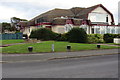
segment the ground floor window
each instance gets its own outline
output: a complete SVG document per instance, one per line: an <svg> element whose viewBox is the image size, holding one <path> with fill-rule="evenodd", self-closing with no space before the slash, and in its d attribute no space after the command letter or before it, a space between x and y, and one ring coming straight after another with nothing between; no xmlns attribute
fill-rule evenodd
<svg viewBox="0 0 120 80"><path fill-rule="evenodd" d="M106 26L100 26L100 34L105 34L106 32Z"/></svg>
<svg viewBox="0 0 120 80"><path fill-rule="evenodd" d="M100 26L94 26L94 34L100 34Z"/></svg>
<svg viewBox="0 0 120 80"><path fill-rule="evenodd" d="M104 34L108 33L115 34L119 34L120 32L120 27L118 26L92 26L92 33L97 34Z"/></svg>
<svg viewBox="0 0 120 80"><path fill-rule="evenodd" d="M120 27L115 27L115 32L116 34L120 34Z"/></svg>
<svg viewBox="0 0 120 80"><path fill-rule="evenodd" d="M111 33L114 34L115 34L115 27L111 27Z"/></svg>

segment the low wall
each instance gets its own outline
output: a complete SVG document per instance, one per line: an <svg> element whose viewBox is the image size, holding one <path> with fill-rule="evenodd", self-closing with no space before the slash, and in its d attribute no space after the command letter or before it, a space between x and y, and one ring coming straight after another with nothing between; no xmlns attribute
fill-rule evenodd
<svg viewBox="0 0 120 80"><path fill-rule="evenodd" d="M114 43L119 44L120 44L120 38L114 38Z"/></svg>

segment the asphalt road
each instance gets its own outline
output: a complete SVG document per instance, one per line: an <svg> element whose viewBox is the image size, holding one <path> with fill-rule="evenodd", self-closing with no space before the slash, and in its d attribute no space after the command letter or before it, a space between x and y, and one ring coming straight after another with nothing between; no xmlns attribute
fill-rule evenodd
<svg viewBox="0 0 120 80"><path fill-rule="evenodd" d="M3 63L2 68L3 72L2 74L3 78L118 78L118 56L116 53L115 55L111 55L97 56L80 58L64 59L54 60L38 62L32 61L34 62L23 62L7 63Z"/></svg>

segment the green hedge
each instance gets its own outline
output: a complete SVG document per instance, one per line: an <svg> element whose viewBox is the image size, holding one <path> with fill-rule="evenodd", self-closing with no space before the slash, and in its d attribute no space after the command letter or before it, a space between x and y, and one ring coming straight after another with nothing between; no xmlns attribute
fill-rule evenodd
<svg viewBox="0 0 120 80"><path fill-rule="evenodd" d="M40 28L42 29L34 30L32 31L30 37L31 38L37 38L39 40L55 40L58 34L51 31L51 30L44 28Z"/></svg>
<svg viewBox="0 0 120 80"><path fill-rule="evenodd" d="M107 33L106 35L105 33L103 38L106 43L113 43L113 39L116 38L120 38L120 34L111 34Z"/></svg>
<svg viewBox="0 0 120 80"><path fill-rule="evenodd" d="M57 36L56 40L59 41L68 41L68 33L64 33L66 34L57 34Z"/></svg>
<svg viewBox="0 0 120 80"><path fill-rule="evenodd" d="M88 43L103 43L104 42L103 37L103 35L101 34L88 34Z"/></svg>
<svg viewBox="0 0 120 80"><path fill-rule="evenodd" d="M81 28L73 28L67 33L68 35L68 40L69 42L82 43L86 43L87 41L87 34L85 30Z"/></svg>

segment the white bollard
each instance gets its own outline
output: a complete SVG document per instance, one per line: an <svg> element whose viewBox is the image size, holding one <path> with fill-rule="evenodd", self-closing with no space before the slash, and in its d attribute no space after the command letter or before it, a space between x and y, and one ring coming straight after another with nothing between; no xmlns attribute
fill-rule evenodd
<svg viewBox="0 0 120 80"><path fill-rule="evenodd" d="M52 52L54 52L54 44L52 44Z"/></svg>

